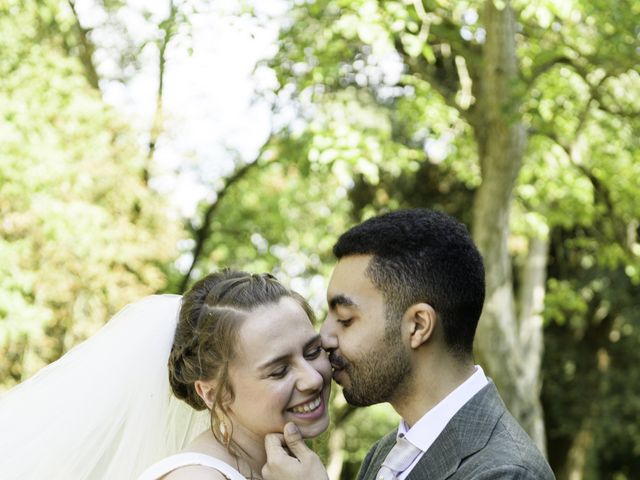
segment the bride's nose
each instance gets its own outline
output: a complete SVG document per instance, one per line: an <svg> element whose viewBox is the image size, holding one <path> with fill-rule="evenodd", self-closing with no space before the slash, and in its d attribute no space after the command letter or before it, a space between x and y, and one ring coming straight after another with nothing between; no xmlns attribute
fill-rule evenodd
<svg viewBox="0 0 640 480"><path fill-rule="evenodd" d="M300 391L317 391L322 388L324 381L320 372L310 363L305 361L299 370L299 375L296 384L297 389Z"/></svg>

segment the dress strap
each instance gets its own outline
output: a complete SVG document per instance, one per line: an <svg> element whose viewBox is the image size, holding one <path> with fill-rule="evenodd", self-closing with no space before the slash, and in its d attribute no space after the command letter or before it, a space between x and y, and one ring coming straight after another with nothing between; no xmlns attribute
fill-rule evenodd
<svg viewBox="0 0 640 480"><path fill-rule="evenodd" d="M185 452L170 456L158 462L147 469L137 480L156 480L178 468L186 466L200 465L210 467L225 475L230 480L247 480L237 470L221 460L204 454L193 452Z"/></svg>

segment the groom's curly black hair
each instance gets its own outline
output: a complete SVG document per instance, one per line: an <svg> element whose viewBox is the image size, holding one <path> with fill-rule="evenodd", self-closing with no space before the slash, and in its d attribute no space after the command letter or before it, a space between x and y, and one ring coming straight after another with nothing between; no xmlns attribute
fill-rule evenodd
<svg viewBox="0 0 640 480"><path fill-rule="evenodd" d="M471 355L474 336L484 302L485 284L483 260L466 227L450 216L441 212L424 209L410 209L397 211L371 218L345 232L338 240L333 249L334 255L338 258L361 254L373 256L366 273L375 287L381 291L385 299L387 327L388 331L396 331L403 314L409 306L421 302L431 304L443 325L445 341L451 352L463 358Z"/></svg>

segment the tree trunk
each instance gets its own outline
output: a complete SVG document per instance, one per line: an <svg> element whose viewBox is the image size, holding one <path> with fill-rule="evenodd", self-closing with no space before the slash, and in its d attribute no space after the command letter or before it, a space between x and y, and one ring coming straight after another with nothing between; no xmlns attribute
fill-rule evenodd
<svg viewBox="0 0 640 480"><path fill-rule="evenodd" d="M520 348L524 369L522 373L522 380L524 388L529 390L525 405L519 419L524 428L532 437L542 451L546 451L546 438L542 406L540 400L541 382L540 377L543 352L543 315L549 242L547 237L543 238L535 237L530 240L529 249L525 265L522 271L520 292L519 339Z"/></svg>
<svg viewBox="0 0 640 480"><path fill-rule="evenodd" d="M327 473L330 480L340 480L342 473L344 461L346 433L341 425L336 426L335 430L331 434L328 443L329 454L327 466Z"/></svg>
<svg viewBox="0 0 640 480"><path fill-rule="evenodd" d="M584 480L589 452L593 444L593 435L590 428L590 422L586 420L579 431L576 435L568 454L566 469L562 476L568 480Z"/></svg>
<svg viewBox="0 0 640 480"><path fill-rule="evenodd" d="M521 298L522 305L532 305L519 326L514 292L511 257L508 250L509 222L514 187L522 162L526 141L526 130L519 116L520 99L516 93L518 82L518 69L515 40L516 18L509 2L504 2L501 9L492 0L486 0L482 14L486 31L486 41L483 48L482 75L476 91L477 104L472 121L478 145L482 181L475 198L473 216L473 236L485 260L487 293L484 311L478 329L476 344L482 361L501 392L509 409L531 436L540 449L545 452L545 438L539 398L539 367L541 359L542 324L534 313L539 306L539 296L536 303ZM544 291L544 280L541 286L538 274L537 288L530 289L529 293ZM531 336L523 341L525 334Z"/></svg>
<svg viewBox="0 0 640 480"><path fill-rule="evenodd" d="M344 471L343 469L345 458L346 432L344 426L347 420L356 410L356 408L348 404L342 394L338 394L333 397L330 407L332 412L332 419L335 425L335 429L331 431L328 443L328 448L329 452L327 464L327 473L330 480L339 480L343 477Z"/></svg>

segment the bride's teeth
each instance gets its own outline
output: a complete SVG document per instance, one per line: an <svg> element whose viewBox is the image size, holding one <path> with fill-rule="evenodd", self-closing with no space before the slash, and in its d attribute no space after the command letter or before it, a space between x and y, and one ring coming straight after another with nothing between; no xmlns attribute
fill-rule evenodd
<svg viewBox="0 0 640 480"><path fill-rule="evenodd" d="M317 397L316 399L306 404L296 407L292 408L293 413L308 413L316 409L320 405L321 401L320 397Z"/></svg>

